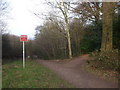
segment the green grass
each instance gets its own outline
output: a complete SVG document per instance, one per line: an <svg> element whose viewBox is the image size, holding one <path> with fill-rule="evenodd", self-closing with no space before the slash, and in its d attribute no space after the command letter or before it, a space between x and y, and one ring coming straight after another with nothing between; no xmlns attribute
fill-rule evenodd
<svg viewBox="0 0 120 90"><path fill-rule="evenodd" d="M22 67L22 61L20 60L7 64L3 65L2 76L3 74L2 79L2 87L5 88L71 88L75 87L67 82L68 81L63 80L57 76L54 72L43 66L39 64L34 61L26 61L26 67L24 70Z"/></svg>

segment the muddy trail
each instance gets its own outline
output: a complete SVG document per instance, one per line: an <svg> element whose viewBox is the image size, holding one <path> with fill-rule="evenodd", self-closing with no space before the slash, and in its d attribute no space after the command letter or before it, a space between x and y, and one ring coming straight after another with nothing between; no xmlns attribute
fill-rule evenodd
<svg viewBox="0 0 120 90"><path fill-rule="evenodd" d="M54 71L59 76L63 79L74 85L77 88L117 88L118 86L117 84L107 81L104 80L99 78L96 76L85 71L84 68L84 67L86 63L86 61L89 57L88 55L84 55L76 58L71 59L73 60L37 60L37 62Z"/></svg>

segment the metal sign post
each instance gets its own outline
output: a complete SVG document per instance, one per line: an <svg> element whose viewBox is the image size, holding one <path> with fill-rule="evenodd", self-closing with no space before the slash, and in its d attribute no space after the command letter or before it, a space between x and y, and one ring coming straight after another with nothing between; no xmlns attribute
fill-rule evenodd
<svg viewBox="0 0 120 90"><path fill-rule="evenodd" d="M24 42L23 43L23 68L25 68L25 41L28 41L27 35L21 35L20 37L20 41Z"/></svg>
<svg viewBox="0 0 120 90"><path fill-rule="evenodd" d="M25 42L23 40L23 68L25 68Z"/></svg>

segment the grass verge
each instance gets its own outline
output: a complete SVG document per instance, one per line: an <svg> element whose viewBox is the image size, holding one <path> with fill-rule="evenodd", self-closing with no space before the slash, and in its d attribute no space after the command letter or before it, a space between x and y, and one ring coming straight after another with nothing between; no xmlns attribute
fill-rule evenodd
<svg viewBox="0 0 120 90"><path fill-rule="evenodd" d="M2 76L2 88L73 88L75 87L67 82L68 81L63 80L57 76L54 72L43 66L33 61L26 61L26 67L24 70L22 67L22 61L20 60L7 64L3 65Z"/></svg>

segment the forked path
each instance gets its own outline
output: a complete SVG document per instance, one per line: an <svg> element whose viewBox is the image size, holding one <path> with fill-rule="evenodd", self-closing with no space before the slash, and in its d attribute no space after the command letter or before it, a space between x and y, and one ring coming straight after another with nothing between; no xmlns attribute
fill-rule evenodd
<svg viewBox="0 0 120 90"><path fill-rule="evenodd" d="M63 61L59 60L61 61L57 60L58 61L54 60L38 60L36 61L43 65L47 67L57 73L59 77L60 76L63 79L74 85L77 88L117 88L118 86L117 84L103 80L85 71L83 67L86 63L85 64L86 59L87 61L88 55L84 55L77 58L74 58L74 59L70 61L66 60Z"/></svg>

